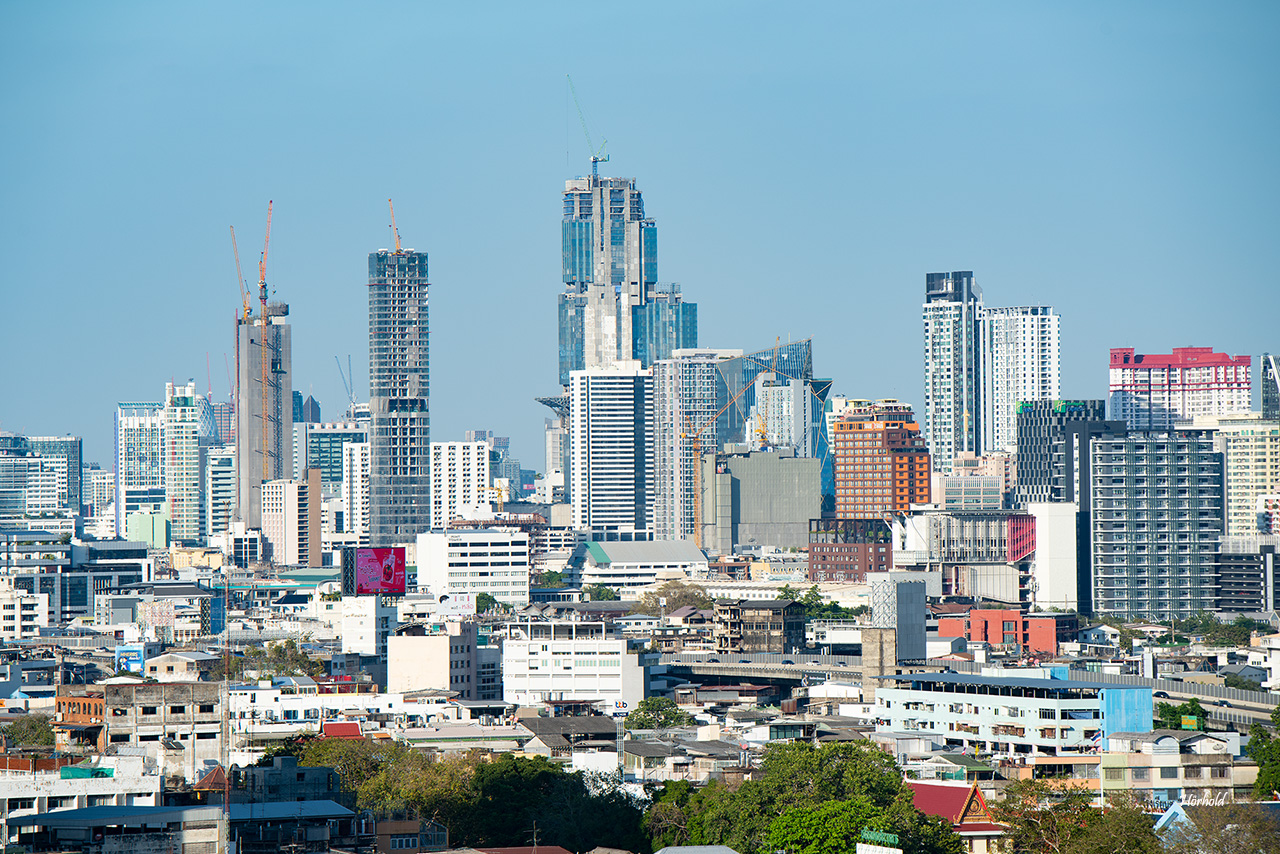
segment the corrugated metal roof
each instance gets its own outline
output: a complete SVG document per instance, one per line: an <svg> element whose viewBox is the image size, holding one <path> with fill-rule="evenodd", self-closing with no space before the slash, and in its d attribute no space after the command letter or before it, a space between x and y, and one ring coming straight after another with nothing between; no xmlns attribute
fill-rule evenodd
<svg viewBox="0 0 1280 854"><path fill-rule="evenodd" d="M657 540L651 541L588 542L587 547L592 560L598 564L618 562L624 563L705 563L707 559L704 553L693 542L686 540Z"/></svg>

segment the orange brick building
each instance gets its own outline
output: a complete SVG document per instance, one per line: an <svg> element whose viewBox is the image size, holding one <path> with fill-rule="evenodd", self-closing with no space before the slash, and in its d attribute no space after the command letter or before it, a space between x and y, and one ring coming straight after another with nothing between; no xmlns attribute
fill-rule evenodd
<svg viewBox="0 0 1280 854"><path fill-rule="evenodd" d="M929 503L931 463L925 441L915 420L910 405L893 400L882 400L873 404L868 401L853 405L833 424L833 447L835 471L835 516L841 519L881 519L887 514L907 511L912 503Z"/></svg>

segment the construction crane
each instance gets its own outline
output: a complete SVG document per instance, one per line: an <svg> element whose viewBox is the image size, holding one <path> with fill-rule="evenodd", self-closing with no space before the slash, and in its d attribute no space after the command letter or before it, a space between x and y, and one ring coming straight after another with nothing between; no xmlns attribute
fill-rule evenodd
<svg viewBox="0 0 1280 854"><path fill-rule="evenodd" d="M609 156L604 153L607 145L607 139L602 138L601 146L597 149L590 134L576 91L570 76L566 74L569 86L585 137L588 145L588 149L591 154L592 172L593 179L598 177L598 163L609 161Z"/></svg>
<svg viewBox="0 0 1280 854"><path fill-rule="evenodd" d="M391 217L391 226L394 238L394 243L395 247L394 254L399 255L403 254L401 246L400 236L395 221L393 204L391 199L388 199L388 203Z"/></svg>
<svg viewBox="0 0 1280 854"><path fill-rule="evenodd" d="M234 227L230 226L230 231L236 267L237 279L242 301L243 317L247 321L251 314L251 307L250 296L243 278L236 240L235 236Z"/></svg>
<svg viewBox="0 0 1280 854"><path fill-rule="evenodd" d="M751 385L744 385L730 400L700 426L695 429L686 416L686 431L680 437L689 441L695 457L694 474L694 493L695 503L694 526L695 542L698 548L702 549L702 494L701 483L702 457L701 436L708 427L717 423L719 417L739 400Z"/></svg>
<svg viewBox="0 0 1280 854"><path fill-rule="evenodd" d="M271 479L269 464L271 455L269 447L271 438L270 431L269 400L270 396L269 376L272 361L268 349L268 328L269 324L267 314L268 287L265 278L265 273L269 247L273 202L269 199L263 250L259 261L260 339L260 356L262 376L261 414L262 422L262 480L258 487L261 496L261 485Z"/></svg>
<svg viewBox="0 0 1280 854"><path fill-rule="evenodd" d="M348 413L349 417L354 414L355 397L350 359L349 354L349 364L345 376L336 353L334 357L340 374L340 378L348 395L349 405Z"/></svg>

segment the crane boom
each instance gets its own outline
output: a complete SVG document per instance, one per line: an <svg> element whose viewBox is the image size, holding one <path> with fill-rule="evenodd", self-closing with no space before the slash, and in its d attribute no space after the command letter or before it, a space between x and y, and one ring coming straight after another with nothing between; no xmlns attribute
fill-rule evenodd
<svg viewBox="0 0 1280 854"><path fill-rule="evenodd" d="M609 161L609 156L604 153L607 143L607 139L602 138L602 143L598 150L595 146L587 125L577 94L570 75L566 74L570 90L588 146L591 157L593 178L597 176L599 163Z"/></svg>
<svg viewBox="0 0 1280 854"><path fill-rule="evenodd" d="M388 199L391 219L391 224L394 236L395 252L396 256L402 254L401 243L397 227L395 221L393 204L391 199Z"/></svg>
<svg viewBox="0 0 1280 854"><path fill-rule="evenodd" d="M244 318L246 319L250 316L251 312L250 296L243 278L236 240L233 226L229 226L233 247L233 252L235 260L238 284L240 291Z"/></svg>
<svg viewBox="0 0 1280 854"><path fill-rule="evenodd" d="M269 200L268 207L266 228L264 240L264 247L260 257L259 270L259 296L262 307L265 309L267 301L267 288L265 280L265 273L268 254L271 225L273 201Z"/></svg>

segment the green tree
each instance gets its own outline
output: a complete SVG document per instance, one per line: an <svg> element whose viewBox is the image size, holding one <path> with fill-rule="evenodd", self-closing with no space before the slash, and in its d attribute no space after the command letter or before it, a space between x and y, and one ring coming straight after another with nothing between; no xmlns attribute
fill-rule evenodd
<svg viewBox="0 0 1280 854"><path fill-rule="evenodd" d="M1269 728L1255 722L1250 728L1250 736L1246 752L1259 765L1253 792L1254 798L1258 800L1269 800L1274 797L1274 793L1280 791L1280 739L1275 736ZM1272 709L1270 716L1273 727L1280 729L1280 705Z"/></svg>
<svg viewBox="0 0 1280 854"><path fill-rule="evenodd" d="M1193 697L1187 702L1176 706L1170 703L1157 703L1155 722L1159 727L1169 729L1181 729L1183 716L1195 717L1197 721L1197 727L1203 730L1207 721L1207 712L1200 703L1198 699Z"/></svg>
<svg viewBox="0 0 1280 854"><path fill-rule="evenodd" d="M869 799L860 796L841 801L830 801L814 807L792 807L770 822L767 839L768 848L775 851L785 851L789 854L844 854L854 849L860 840L862 829L885 830L887 821L885 810L874 805Z"/></svg>
<svg viewBox="0 0 1280 854"><path fill-rule="evenodd" d="M545 588L561 588L566 586L564 579L563 573L556 571L547 571L539 575L537 586Z"/></svg>
<svg viewBox="0 0 1280 854"><path fill-rule="evenodd" d="M786 599L796 601L802 601L804 595L797 589L793 587L789 583L778 589L777 594L777 599Z"/></svg>
<svg viewBox="0 0 1280 854"><path fill-rule="evenodd" d="M596 584L583 586L583 591L588 597L590 601L618 601L620 598L618 593L611 588L604 585Z"/></svg>
<svg viewBox="0 0 1280 854"><path fill-rule="evenodd" d="M10 745L17 747L53 746L55 742L49 716L37 714L27 714L0 728L0 733Z"/></svg>
<svg viewBox="0 0 1280 854"><path fill-rule="evenodd" d="M661 614L663 608L660 600L666 599L665 611L669 612L688 605L704 610L714 608L714 602L701 587L678 580L673 580L664 584L655 591L646 594L641 598L636 613L655 615Z"/></svg>
<svg viewBox="0 0 1280 854"><path fill-rule="evenodd" d="M681 709L672 699L663 697L650 697L641 701L625 718L624 725L627 730L644 729L664 729L695 724L695 719L688 713Z"/></svg>
<svg viewBox="0 0 1280 854"><path fill-rule="evenodd" d="M477 613L482 614L488 613L496 611L505 612L511 610L509 606L500 602L489 593L479 593L476 597L476 607Z"/></svg>
<svg viewBox="0 0 1280 854"><path fill-rule="evenodd" d="M1066 854L1161 854L1162 846L1154 831L1149 811L1150 805L1127 791L1108 796L1106 809L1094 811L1087 816L1084 826L1070 833L1065 849Z"/></svg>
<svg viewBox="0 0 1280 854"><path fill-rule="evenodd" d="M1165 854L1203 854L1208 851L1217 854L1273 854L1280 851L1280 820L1272 810L1241 802L1229 802L1223 805L1186 807L1187 821L1174 822L1163 830L1160 837Z"/></svg>
<svg viewBox="0 0 1280 854"><path fill-rule="evenodd" d="M991 805L991 812L995 820L1008 826L1002 844L1002 850L1016 854L1027 852L1067 852L1066 846L1072 833L1083 827L1093 817L1092 796L1085 789L1069 784L1054 784L1044 780L1033 779L1014 782L1004 789L1004 797Z"/></svg>
<svg viewBox="0 0 1280 854"><path fill-rule="evenodd" d="M1263 690L1262 684L1256 680L1245 678L1235 674L1230 674L1224 677L1224 686L1241 690L1262 692Z"/></svg>

